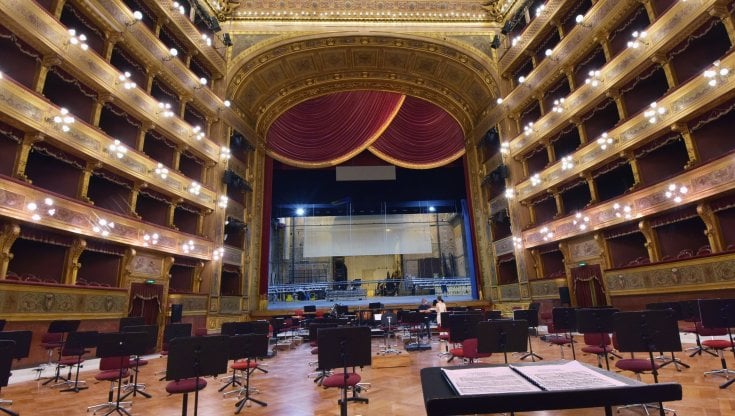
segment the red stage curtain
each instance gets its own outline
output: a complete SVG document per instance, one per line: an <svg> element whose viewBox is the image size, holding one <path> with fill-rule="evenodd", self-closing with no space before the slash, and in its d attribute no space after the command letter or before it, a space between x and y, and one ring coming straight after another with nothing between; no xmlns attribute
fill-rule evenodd
<svg viewBox="0 0 735 416"><path fill-rule="evenodd" d="M603 306L607 304L602 284L601 271L599 264L574 268L570 269L574 284L574 291L578 307L592 307Z"/></svg>
<svg viewBox="0 0 735 416"><path fill-rule="evenodd" d="M347 91L328 95L312 99L299 104L290 109L278 118L269 129L267 135L267 151L273 158L287 164L302 167L320 167L333 166L347 160L361 152L376 140L391 122L400 108L405 96L400 94L381 91Z"/></svg>
<svg viewBox="0 0 735 416"><path fill-rule="evenodd" d="M146 325L152 325L157 324L158 315L162 310L163 286L154 284L131 283L130 308L128 316L135 317L143 317Z"/></svg>
<svg viewBox="0 0 735 416"><path fill-rule="evenodd" d="M441 108L427 101L409 96L405 100L395 119L384 133L369 149L374 154L384 160L401 167L426 169L441 166L455 160L464 154L464 134L459 124L451 115Z"/></svg>

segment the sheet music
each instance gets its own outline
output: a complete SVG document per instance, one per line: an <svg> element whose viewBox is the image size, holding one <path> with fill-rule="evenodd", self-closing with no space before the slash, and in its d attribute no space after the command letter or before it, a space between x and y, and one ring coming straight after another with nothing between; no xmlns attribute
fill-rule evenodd
<svg viewBox="0 0 735 416"><path fill-rule="evenodd" d="M539 365L533 366L510 366L515 370L521 373L544 390L551 391L589 389L622 386L626 385L625 382L605 375L576 361L572 361L562 364Z"/></svg>
<svg viewBox="0 0 735 416"><path fill-rule="evenodd" d="M503 366L504 367L488 367L456 369L441 369L444 375L457 394L462 395L472 395L497 394L523 392L533 392L541 390L511 368Z"/></svg>

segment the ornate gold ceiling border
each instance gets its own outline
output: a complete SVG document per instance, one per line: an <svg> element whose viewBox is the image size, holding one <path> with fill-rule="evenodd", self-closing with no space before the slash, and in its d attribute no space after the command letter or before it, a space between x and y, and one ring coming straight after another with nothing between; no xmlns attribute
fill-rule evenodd
<svg viewBox="0 0 735 416"><path fill-rule="evenodd" d="M484 116L494 105L498 92L496 76L487 68L492 66L486 56L477 55L466 47L447 42L415 35L342 33L314 34L269 41L267 46L258 47L234 57L228 79L228 93L243 118L256 127L259 136L264 137L271 123L281 114L292 106L313 97L346 90L368 89L390 91L418 97L439 105L456 118L466 134L471 131L478 118Z"/></svg>
<svg viewBox="0 0 735 416"><path fill-rule="evenodd" d="M391 124L402 107L406 97L404 94L392 112L383 124L360 146L354 150L342 156L329 161L316 163L300 161L285 157L267 148L266 151L268 155L277 160L286 164L302 168L323 168L338 165L352 158L371 146L385 131Z"/></svg>

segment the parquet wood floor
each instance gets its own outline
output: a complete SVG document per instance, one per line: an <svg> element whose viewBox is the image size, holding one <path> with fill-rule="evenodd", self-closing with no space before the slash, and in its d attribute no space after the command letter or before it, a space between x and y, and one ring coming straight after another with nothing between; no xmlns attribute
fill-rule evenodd
<svg viewBox="0 0 735 416"><path fill-rule="evenodd" d="M265 360L269 374L257 372L252 378L252 385L260 390L256 397L267 402L267 407L254 406L244 408L241 415L277 415L290 416L313 415L338 415L338 390L320 388L306 375L314 369L307 364L317 359L310 354L310 347L304 343L290 350L278 352L276 357ZM410 367L388 368L366 368L361 372L363 381L372 383L372 388L362 395L370 399L369 404L349 404L349 414L365 416L416 416L425 414L418 371L423 367L453 365L437 355L441 345L435 342L431 351L411 352L412 362ZM721 362L715 357L706 355L690 358L680 352L679 356L692 368L678 371L671 365L661 370L660 380L678 382L684 386L684 400L667 404L681 416L722 416L735 415L735 386L722 390L718 388L723 378L702 375L704 371L719 368ZM82 373L90 388L79 393L62 393L56 389L40 386L35 380L12 385L2 390L4 398L16 401L11 408L22 415L85 415L87 406L106 401L109 383L95 383L93 376L96 371ZM181 414L181 396L168 396L164 391L166 381L159 381L154 373L165 368L166 358L152 359L150 364L142 369L142 381L148 383L147 391L154 396L150 399L136 397L131 411L132 415L171 416ZM224 398L217 391L221 384L218 380L208 379L209 386L200 393L199 414L205 416L234 414L236 398ZM549 345L537 338L533 338L534 350L548 360L561 358L559 347ZM526 413L536 415L601 415L603 409L583 409L578 410ZM595 357L578 353L578 360L596 365ZM490 363L502 363L502 356L498 355L482 361ZM735 360L730 353L727 357L728 366L735 368ZM383 342L376 339L373 343L373 351L378 351ZM632 411L623 411L620 415L637 415ZM565 356L570 359L571 351L566 347ZM652 382L652 378L648 375L643 381Z"/></svg>

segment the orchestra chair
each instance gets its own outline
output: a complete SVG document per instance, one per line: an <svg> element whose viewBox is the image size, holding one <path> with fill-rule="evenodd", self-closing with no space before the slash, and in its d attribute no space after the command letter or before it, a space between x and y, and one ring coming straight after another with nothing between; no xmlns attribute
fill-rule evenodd
<svg viewBox="0 0 735 416"><path fill-rule="evenodd" d="M62 356L62 348L65 342L66 334L77 330L81 321L77 320L55 320L50 323L46 334L57 334L54 336L49 336L48 339L50 340L47 344L42 338L42 345L46 344L45 348L57 349L58 353L57 364L55 370L55 374L53 377L49 377L47 381L42 384L46 385L53 382L53 386L63 385L68 380L61 375L61 370L64 366L60 363Z"/></svg>
<svg viewBox="0 0 735 416"><path fill-rule="evenodd" d="M469 364L473 364L478 360L482 358L487 358L492 356L492 353L482 353L478 352L478 338L468 338L463 340L461 344L461 348L453 349L454 353L456 353L455 357L462 358L464 363Z"/></svg>
<svg viewBox="0 0 735 416"><path fill-rule="evenodd" d="M699 302L701 317L701 324L704 329L719 330L728 336L726 340L716 339L702 341L702 345L716 351L721 363L722 369L705 372L704 375L714 375L723 376L727 381L719 386L722 389L726 388L735 382L735 378L731 378L735 371L728 369L725 357L725 350L731 350L735 357L735 344L733 341L733 336L730 328L735 326L735 299L701 299Z"/></svg>
<svg viewBox="0 0 735 416"><path fill-rule="evenodd" d="M438 324L437 331L439 335L439 339L440 343L444 342L444 352L437 354L441 357L449 356L449 350L450 336L448 324L449 318L452 312L441 312L437 317L437 322Z"/></svg>
<svg viewBox="0 0 735 416"><path fill-rule="evenodd" d="M246 359L234 362L233 367L238 369L244 373L245 377L245 383L238 392L238 398L241 398L236 404L236 409L235 413L238 415L244 406L250 406L252 402L265 407L268 403L251 397L252 392L257 394L258 390L250 386L250 377L257 367L256 358L261 357L267 354L268 344L267 334L252 334L237 335L230 338L230 348L239 351L239 355ZM227 394L235 392L228 392Z"/></svg>
<svg viewBox="0 0 735 416"><path fill-rule="evenodd" d="M676 316L671 309L665 310L648 310L636 312L619 312L612 315L613 335L613 345L619 352L631 352L631 358L618 359L614 366L620 370L633 372L638 380L641 380L640 374L649 373L654 377L654 382L658 384L658 370L660 366L654 358L654 353L662 351L682 351ZM644 403L618 407L618 413L621 409L640 408L649 416L651 409L663 416L668 412L676 414L674 410L665 408L662 402L655 404ZM632 353L643 352L649 354L647 359L636 359Z"/></svg>
<svg viewBox="0 0 735 416"><path fill-rule="evenodd" d="M552 344L560 346L561 358L564 359L564 346L570 346L572 351L573 360L576 360L576 354L574 346L574 339L572 333L576 328L576 315L575 308L567 307L557 307L552 309L552 325L549 326L549 335L547 335L546 341Z"/></svg>
<svg viewBox="0 0 735 416"><path fill-rule="evenodd" d="M79 380L79 372L85 360L83 356L90 352L86 348L96 347L98 331L88 331L78 332L70 332L62 348L62 357L59 363L69 369L66 384L70 386L66 389L61 390L61 392L74 392L78 393L80 390L87 389L86 382ZM72 382L72 369L76 367L76 374ZM80 384L85 384L81 387Z"/></svg>
<svg viewBox="0 0 735 416"><path fill-rule="evenodd" d="M482 314L469 314L463 313L461 314L451 314L449 317L449 333L450 337L449 342L459 346L466 339L473 338L477 338L477 325L482 319ZM456 357L464 358L465 354L461 346L450 349L450 355L447 361L450 362Z"/></svg>
<svg viewBox="0 0 735 416"><path fill-rule="evenodd" d="M129 369L132 365L129 356L113 356L109 357L104 357L100 359L99 368L100 372L95 375L95 379L99 381L109 381L110 385L107 402L94 405L88 407L86 412L93 411L93 415L102 410L108 411L107 415L113 412L129 414L123 408L132 406L132 402L116 401L114 395L116 390L121 390L116 386L122 383L122 380L129 377L130 371Z"/></svg>
<svg viewBox="0 0 735 416"><path fill-rule="evenodd" d="M341 368L343 370L323 379L322 386L326 388L341 388L341 397L338 401L341 416L347 416L347 402L353 402L368 403L368 399L359 396L359 392L366 391L370 388L370 383L361 383L361 376L355 372L355 368L371 364L371 332L369 327L348 327L326 328L320 330L318 341L319 354L318 352L319 368ZM352 390L352 395L348 397L348 390ZM352 367L352 372L348 371L348 367Z"/></svg>
<svg viewBox="0 0 735 416"><path fill-rule="evenodd" d="M701 356L703 352L707 353L713 356L717 356L717 353L707 347L702 345L701 340L701 336L718 336L721 331L711 331L702 327L701 325L697 326L697 323L701 321L699 306L699 300L688 300L679 302L680 317L684 322L684 324L680 326L681 331L687 333L691 333L695 335L696 346L694 347L687 348L687 351L692 351L689 355L690 358L697 354Z"/></svg>
<svg viewBox="0 0 735 416"><path fill-rule="evenodd" d="M28 357L30 351L30 347L32 335L32 331L8 331L6 332L0 332L0 388L7 386L11 372L12 360L15 359L19 360ZM14 404L12 400L0 399L0 411L12 416L17 416L18 414L4 407Z"/></svg>
<svg viewBox="0 0 735 416"><path fill-rule="evenodd" d="M612 315L620 311L618 309L604 307L606 308L580 308L576 310L576 327L577 331L583 334L585 346L581 348L584 353L592 354L596 355L599 368L602 368L602 358L605 360L606 369L609 370L609 354L617 358L623 358L615 353L611 344L610 334L613 330L612 325Z"/></svg>

